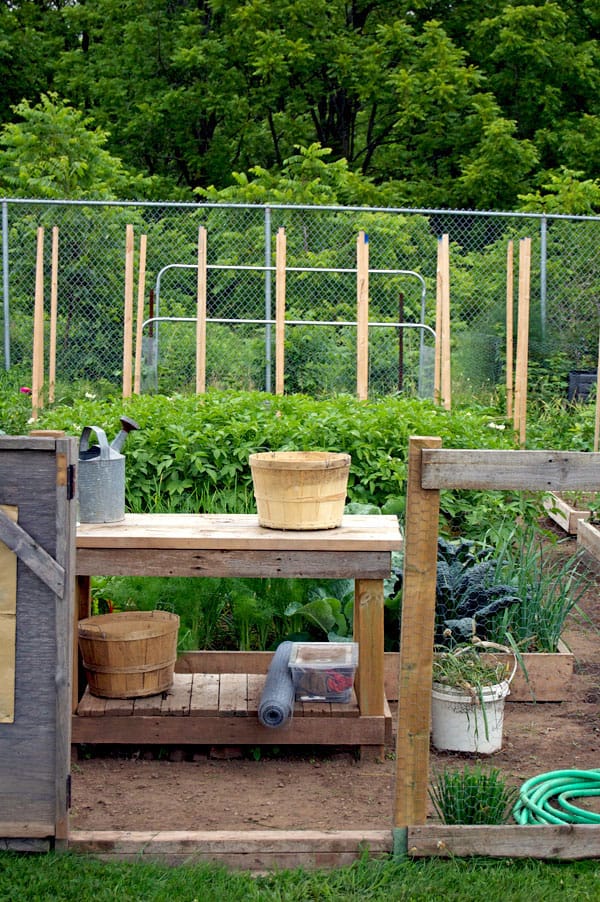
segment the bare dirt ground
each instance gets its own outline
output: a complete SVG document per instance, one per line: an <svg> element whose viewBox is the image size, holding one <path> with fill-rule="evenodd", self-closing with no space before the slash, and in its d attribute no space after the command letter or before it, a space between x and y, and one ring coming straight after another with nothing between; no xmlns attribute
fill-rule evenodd
<svg viewBox="0 0 600 902"><path fill-rule="evenodd" d="M71 829L120 830L245 830L266 828L309 829L388 829L392 823L395 766L393 742L380 762L357 760L352 750L284 749L237 750L197 749L104 749L100 746L81 749L72 762ZM485 760L517 785L538 774L562 768L594 769L600 765L600 572L594 568L587 571L592 581L581 605L588 619L572 617L565 639L577 659L568 701L557 703L506 703L503 749ZM474 756L432 752L432 769L459 766L472 761ZM561 552L574 553L576 541L562 537Z"/></svg>

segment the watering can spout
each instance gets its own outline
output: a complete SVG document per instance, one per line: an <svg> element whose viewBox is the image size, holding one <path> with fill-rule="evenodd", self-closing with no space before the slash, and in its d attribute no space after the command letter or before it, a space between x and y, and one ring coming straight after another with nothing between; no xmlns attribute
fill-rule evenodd
<svg viewBox="0 0 600 902"><path fill-rule="evenodd" d="M130 431L139 430L139 425L129 417L123 416L120 418L121 426L121 430L111 443L110 447L117 452L121 452L127 437Z"/></svg>

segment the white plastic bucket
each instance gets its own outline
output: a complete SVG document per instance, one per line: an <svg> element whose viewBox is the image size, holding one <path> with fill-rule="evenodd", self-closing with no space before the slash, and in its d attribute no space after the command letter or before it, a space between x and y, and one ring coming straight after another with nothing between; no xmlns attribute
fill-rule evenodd
<svg viewBox="0 0 600 902"><path fill-rule="evenodd" d="M435 748L442 750L491 754L501 749L502 745L505 700L510 691L509 681L505 680L498 684L482 688L481 692L474 697L463 690L450 687L434 682L432 689L432 742Z"/></svg>

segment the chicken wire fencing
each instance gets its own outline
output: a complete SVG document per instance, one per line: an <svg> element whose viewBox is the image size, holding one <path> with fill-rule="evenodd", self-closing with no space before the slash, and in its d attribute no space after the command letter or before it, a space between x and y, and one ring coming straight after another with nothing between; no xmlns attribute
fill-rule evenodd
<svg viewBox="0 0 600 902"><path fill-rule="evenodd" d="M47 362L52 274L56 277L56 387L79 380L93 387L119 388L122 382L126 227L132 224L135 238L135 296L137 305L140 237L147 236L142 344L142 391L181 392L195 389L198 229L203 225L207 236L207 302L206 387L274 390L276 236L280 227L286 230L285 390L317 396L356 391L357 237L362 229L369 237L369 392L373 397L401 392L429 397L433 391L438 243L443 233L449 236L453 391L472 392L504 383L507 281L511 283L517 308L520 238L531 237L530 372L549 367L565 380L568 371L597 367L599 272L597 249L599 218L505 213L275 205L179 204L4 199L1 203L2 281L2 362L4 369L31 365L39 229L43 229L43 265ZM514 257L512 280L507 279L510 241Z"/></svg>

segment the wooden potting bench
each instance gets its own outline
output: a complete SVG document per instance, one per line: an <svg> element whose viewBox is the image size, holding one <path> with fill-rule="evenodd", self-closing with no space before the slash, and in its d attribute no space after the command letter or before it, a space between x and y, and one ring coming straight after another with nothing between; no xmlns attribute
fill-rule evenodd
<svg viewBox="0 0 600 902"><path fill-rule="evenodd" d="M88 743L230 745L351 745L380 752L391 732L391 718L384 691L384 646L383 635L384 581L391 573L391 552L402 547L397 517L380 515L345 515L340 528L310 531L282 531L259 527L257 515L168 514L130 515L114 524L83 524L77 527L76 568L77 590L76 621L90 614L90 577L103 575L304 578L351 578L355 580L354 637L359 644L359 662L351 704L296 703L293 719L281 728L263 727L256 714L270 658L266 653L200 652L183 655L177 665L172 689L167 694L135 699L101 699L81 690L78 661L74 669L72 740L75 744Z"/></svg>

